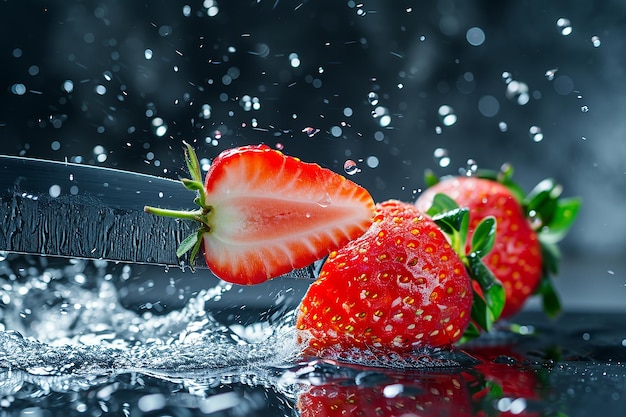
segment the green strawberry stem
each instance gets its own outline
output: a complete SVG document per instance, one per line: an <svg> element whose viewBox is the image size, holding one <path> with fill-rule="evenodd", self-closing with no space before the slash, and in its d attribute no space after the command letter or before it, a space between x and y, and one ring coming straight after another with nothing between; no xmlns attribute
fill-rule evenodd
<svg viewBox="0 0 626 417"><path fill-rule="evenodd" d="M459 208L455 201L444 194L438 194L434 197L432 206L427 212L444 232L449 236L450 243L454 250L461 258L470 276L479 285L482 295L475 291L471 314L473 322L466 331L462 340L466 341L477 336L481 333L477 326L489 332L498 319L504 307L505 299L505 290L500 282L482 260L491 250L495 242L496 224L495 218L487 217L480 222L473 233L469 254L466 250L466 244L469 226L469 210L465 208Z"/></svg>
<svg viewBox="0 0 626 417"><path fill-rule="evenodd" d="M193 220L198 222L202 225L181 242L176 252L177 257L182 257L185 253L190 252L189 263L193 268L194 261L200 249L202 241L202 235L211 231L209 220L212 211L212 207L206 203L206 192L203 185L202 179L201 168L196 153L190 144L183 142L185 146L185 160L191 179L181 178L182 183L189 191L195 191L197 195L194 201L200 208L196 210L175 210L146 206L144 207L144 211L149 214L180 219Z"/></svg>

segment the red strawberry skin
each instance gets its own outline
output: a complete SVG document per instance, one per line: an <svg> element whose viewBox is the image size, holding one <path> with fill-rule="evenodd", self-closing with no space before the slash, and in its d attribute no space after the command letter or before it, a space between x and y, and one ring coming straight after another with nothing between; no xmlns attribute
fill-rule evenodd
<svg viewBox="0 0 626 417"><path fill-rule="evenodd" d="M225 151L216 157L207 173L205 183L206 198L211 210L208 217L209 232L203 234L203 245L206 262L215 275L226 281L241 284L256 284L308 265L363 234L370 226L374 212L374 201L366 190L342 176L316 164L306 163L263 145L239 147Z"/></svg>
<svg viewBox="0 0 626 417"><path fill-rule="evenodd" d="M519 311L537 286L542 275L542 259L540 243L537 234L531 227L520 205L510 191L503 185L495 181L474 177L455 177L444 179L423 192L414 204L419 210L428 211L436 193L448 194L460 207L466 207L470 210L469 241L476 226L486 216L494 216L497 222L495 243L491 251L483 260L493 273L503 284L506 294L506 301L501 317L510 317Z"/></svg>
<svg viewBox="0 0 626 417"><path fill-rule="evenodd" d="M408 352L417 347L427 346L432 347L449 346L460 338L469 322L472 300L472 288L470 279L462 262L436 224L410 204L392 200L376 206L377 212L372 225L364 235L331 254L322 268L319 279L312 284L300 305L296 325L305 353L316 356L353 348L383 349L396 352Z"/></svg>

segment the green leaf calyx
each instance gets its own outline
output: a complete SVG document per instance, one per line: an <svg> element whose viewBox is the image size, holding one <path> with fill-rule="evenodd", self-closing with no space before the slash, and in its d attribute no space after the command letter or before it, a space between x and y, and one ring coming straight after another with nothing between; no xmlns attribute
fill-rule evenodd
<svg viewBox="0 0 626 417"><path fill-rule="evenodd" d="M197 193L194 203L200 208L193 210L174 210L148 206L144 206L144 212L155 215L180 219L194 220L200 223L200 227L184 239L180 244L176 252L176 256L180 258L189 252L189 264L193 268L195 259L200 250L202 243L202 236L206 233L211 232L211 226L210 219L212 215L212 207L207 204L207 200L206 191L203 184L200 165L195 151L191 145L186 142L182 142L185 146L185 161L191 179L185 178L181 179L181 183L189 190Z"/></svg>

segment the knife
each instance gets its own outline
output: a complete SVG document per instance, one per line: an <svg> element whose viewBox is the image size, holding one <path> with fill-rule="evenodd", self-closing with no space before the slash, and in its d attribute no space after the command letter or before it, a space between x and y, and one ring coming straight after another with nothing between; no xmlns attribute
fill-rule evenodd
<svg viewBox="0 0 626 417"><path fill-rule="evenodd" d="M180 207L193 200L193 195L176 180L114 169L80 164L14 156L0 155L0 237L0 251L43 256L102 260L126 263L181 267L188 267L188 258L176 258L176 249L182 240L198 227L195 222L150 215L143 212L144 205L163 207ZM294 270L282 277L316 279L324 260L320 260L307 267ZM203 257L196 257L193 268L208 269Z"/></svg>

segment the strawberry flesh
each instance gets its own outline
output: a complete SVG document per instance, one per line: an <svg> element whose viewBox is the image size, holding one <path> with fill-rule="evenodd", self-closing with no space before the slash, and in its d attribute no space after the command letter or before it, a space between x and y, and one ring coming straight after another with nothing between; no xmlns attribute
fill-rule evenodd
<svg viewBox="0 0 626 417"><path fill-rule="evenodd" d="M342 176L316 164L306 163L263 145L242 147L224 151L214 160L206 176L205 189L207 202L211 210L208 216L209 231L202 235L205 258L210 269L223 280L240 284L256 284L298 268L304 267L338 249L365 232L371 223L374 211L374 202L366 190Z"/></svg>

